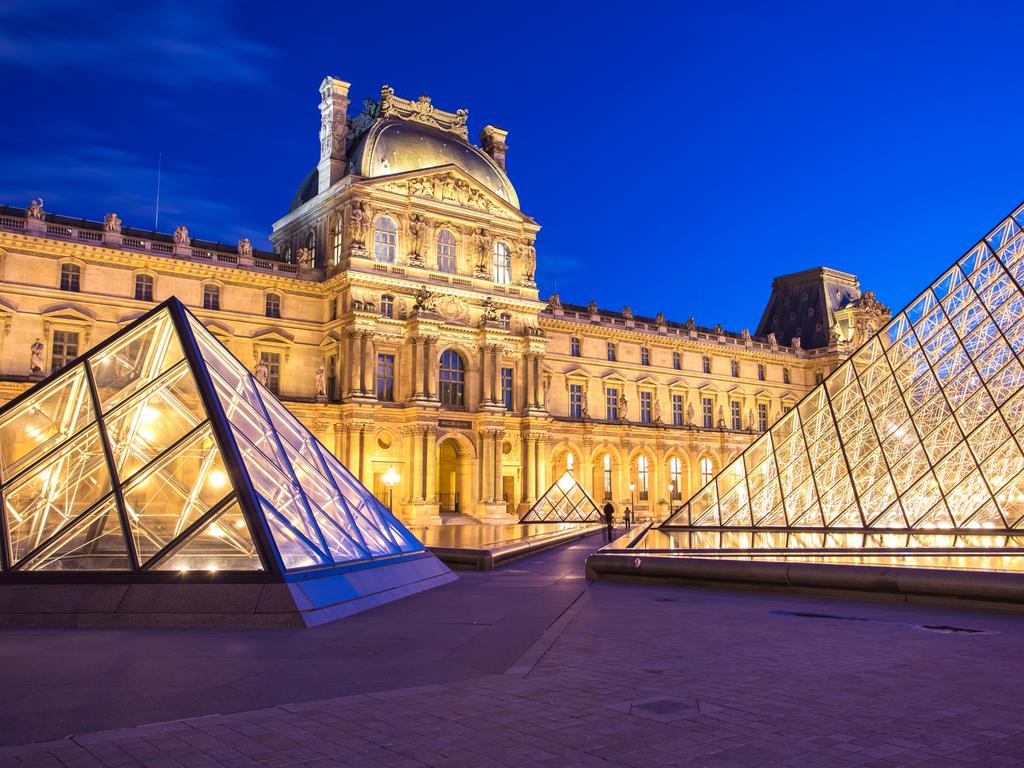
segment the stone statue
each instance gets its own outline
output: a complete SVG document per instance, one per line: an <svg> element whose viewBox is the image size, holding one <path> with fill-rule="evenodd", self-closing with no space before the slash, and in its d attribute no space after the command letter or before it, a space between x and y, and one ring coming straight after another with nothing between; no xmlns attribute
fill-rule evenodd
<svg viewBox="0 0 1024 768"><path fill-rule="evenodd" d="M296 253L296 263L300 265L312 265L313 254L311 249L305 246L301 246Z"/></svg>
<svg viewBox="0 0 1024 768"><path fill-rule="evenodd" d="M548 375L544 377L543 384L543 391L544 403L547 404L548 400L548 396L550 389L552 381L552 377Z"/></svg>
<svg viewBox="0 0 1024 768"><path fill-rule="evenodd" d="M527 240L523 248L524 281L531 285L534 281L536 267L536 251L533 240Z"/></svg>
<svg viewBox="0 0 1024 768"><path fill-rule="evenodd" d="M475 230L470 234L469 239L472 254L474 262L475 274L479 277L486 277L488 272L487 267L487 255L486 251L487 239L487 234L483 227Z"/></svg>
<svg viewBox="0 0 1024 768"><path fill-rule="evenodd" d="M251 258L253 255L253 250L251 242L248 238L239 240L237 250L239 257L246 258Z"/></svg>
<svg viewBox="0 0 1024 768"><path fill-rule="evenodd" d="M773 346L777 345L777 337L774 332L770 332L767 337L769 344Z"/></svg>
<svg viewBox="0 0 1024 768"><path fill-rule="evenodd" d="M627 399L624 393L621 393L619 397L618 404L618 414L619 420L626 420L627 415L628 403Z"/></svg>
<svg viewBox="0 0 1024 768"><path fill-rule="evenodd" d="M414 266L418 266L423 264L424 241L429 231L429 226L425 219L418 215L413 215L409 221L407 227L410 238L410 250L408 255L410 264Z"/></svg>
<svg viewBox="0 0 1024 768"><path fill-rule="evenodd" d="M177 226L173 235L175 244L187 246L191 243L188 228L184 226Z"/></svg>
<svg viewBox="0 0 1024 768"><path fill-rule="evenodd" d="M38 337L30 346L30 370L32 374L42 374L43 370L45 346Z"/></svg>
<svg viewBox="0 0 1024 768"><path fill-rule="evenodd" d="M751 341L751 335L749 329L745 328L741 332L741 337L744 342Z"/></svg>
<svg viewBox="0 0 1024 768"><path fill-rule="evenodd" d="M498 320L498 311L491 297L489 295L484 302L483 307L483 313L481 319L481 323L484 323Z"/></svg>
<svg viewBox="0 0 1024 768"><path fill-rule="evenodd" d="M632 310L630 306L624 306L622 310L622 314L623 318L629 320L633 319L633 314Z"/></svg>
<svg viewBox="0 0 1024 768"><path fill-rule="evenodd" d="M664 324L666 321L665 313L659 311L656 315L655 320L657 324Z"/></svg>
<svg viewBox="0 0 1024 768"><path fill-rule="evenodd" d="M560 297L558 293L552 293L548 301L549 307L554 308L559 308L562 306L560 301Z"/></svg>
<svg viewBox="0 0 1024 768"><path fill-rule="evenodd" d="M714 327L714 332L717 334L721 335L723 332L723 327L720 323L716 323Z"/></svg>
<svg viewBox="0 0 1024 768"><path fill-rule="evenodd" d="M655 397L653 405L653 419L655 423L661 423L661 409L660 398Z"/></svg>
<svg viewBox="0 0 1024 768"><path fill-rule="evenodd" d="M794 350L801 350L801 340L800 336L794 336L791 342L791 345Z"/></svg>
<svg viewBox="0 0 1024 768"><path fill-rule="evenodd" d="M27 218L35 220L42 220L44 215L43 204L43 198L32 199L32 201L26 209Z"/></svg>
<svg viewBox="0 0 1024 768"><path fill-rule="evenodd" d="M120 217L115 213L109 213L104 216L104 231L108 233L119 234L122 229L122 223Z"/></svg>
<svg viewBox="0 0 1024 768"><path fill-rule="evenodd" d="M315 384L317 397L326 397L326 377L324 368L322 365L315 371Z"/></svg>
<svg viewBox="0 0 1024 768"><path fill-rule="evenodd" d="M685 324L685 328L689 331L694 331L696 328L695 318L692 316L688 318Z"/></svg>
<svg viewBox="0 0 1024 768"><path fill-rule="evenodd" d="M588 311L592 314L596 314L598 311L598 306L596 301L591 300L587 305Z"/></svg>
<svg viewBox="0 0 1024 768"><path fill-rule="evenodd" d="M351 204L348 209L348 229L350 240L353 244L364 244L369 221L369 216L362 203L356 201Z"/></svg>
<svg viewBox="0 0 1024 768"><path fill-rule="evenodd" d="M748 409L748 429L753 431L754 427L754 413L752 409Z"/></svg>
<svg viewBox="0 0 1024 768"><path fill-rule="evenodd" d="M585 420L589 419L588 394L585 389L582 396L580 414L581 412L581 419Z"/></svg>
<svg viewBox="0 0 1024 768"><path fill-rule="evenodd" d="M431 291L423 284L414 295L414 313L433 311L435 306L435 300Z"/></svg>
<svg viewBox="0 0 1024 768"><path fill-rule="evenodd" d="M687 409L686 424L694 424L694 409L692 403L688 405Z"/></svg>
<svg viewBox="0 0 1024 768"><path fill-rule="evenodd" d="M724 412L724 406L719 405L718 412L718 429L724 429L725 425Z"/></svg>
<svg viewBox="0 0 1024 768"><path fill-rule="evenodd" d="M261 385L266 386L268 385L269 375L269 366L261 361L255 366L254 373L256 379Z"/></svg>

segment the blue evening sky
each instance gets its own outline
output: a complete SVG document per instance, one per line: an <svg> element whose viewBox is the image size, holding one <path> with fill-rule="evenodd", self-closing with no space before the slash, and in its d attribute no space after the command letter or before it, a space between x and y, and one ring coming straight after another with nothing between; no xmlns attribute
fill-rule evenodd
<svg viewBox="0 0 1024 768"><path fill-rule="evenodd" d="M774 275L822 264L850 271L896 310L1024 197L1024 73L1017 31L1024 26L1024 4L971 2L544 3L389 3L147 2L86 3L67 0L0 0L0 81L4 82L0 127L0 202L23 207L34 196L44 197L47 210L95 219L116 210L128 225L152 228L157 153L164 154L160 229L187 224L194 236L231 242L248 235L260 246L318 156L318 85L326 73L350 80L355 104L388 83L403 97L428 93L442 109L469 108L472 137L489 121L510 130L508 168L525 211L541 222L537 269L542 297L557 289L565 300L656 314L735 329L756 326Z"/></svg>

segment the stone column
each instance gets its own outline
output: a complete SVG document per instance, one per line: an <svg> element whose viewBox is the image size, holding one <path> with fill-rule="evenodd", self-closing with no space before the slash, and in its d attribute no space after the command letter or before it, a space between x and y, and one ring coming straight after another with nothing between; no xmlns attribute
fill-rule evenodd
<svg viewBox="0 0 1024 768"><path fill-rule="evenodd" d="M337 423L333 425L334 435L334 440L333 455L340 461L344 461L345 452L344 454L345 446L344 447L345 431L343 425Z"/></svg>
<svg viewBox="0 0 1024 768"><path fill-rule="evenodd" d="M534 473L534 463L533 459L534 441L531 435L527 433L522 440L522 457L523 487L522 494L524 503L531 505L536 501Z"/></svg>
<svg viewBox="0 0 1024 768"><path fill-rule="evenodd" d="M438 369L434 361L437 339L432 337L428 337L424 351L424 357L423 364L425 376L425 395L430 400L437 400L437 385Z"/></svg>
<svg viewBox="0 0 1024 768"><path fill-rule="evenodd" d="M368 334L364 331L359 333L359 349L360 371L358 388L360 393L367 393L367 376Z"/></svg>
<svg viewBox="0 0 1024 768"><path fill-rule="evenodd" d="M496 404L501 402L501 393L499 371L499 348L495 346L491 348L491 369L492 391L493 400Z"/></svg>
<svg viewBox="0 0 1024 768"><path fill-rule="evenodd" d="M533 479L533 494L535 499L539 499L546 488L541 490L540 483L540 441L536 439L532 441L533 447L533 469L532 473Z"/></svg>
<svg viewBox="0 0 1024 768"><path fill-rule="evenodd" d="M433 502L437 501L436 481L437 475L436 466L435 468L437 453L437 430L432 427L428 427L425 434L426 442L426 463L424 470L426 477L426 493L425 498L427 502Z"/></svg>
<svg viewBox="0 0 1024 768"><path fill-rule="evenodd" d="M411 396L414 400L420 393L420 385L421 381L419 371L419 363L418 359L419 355L419 339L415 337L410 338L411 354Z"/></svg>
<svg viewBox="0 0 1024 768"><path fill-rule="evenodd" d="M494 480L494 500L499 503L503 501L503 483L502 470L503 466L502 455L503 433L496 430L492 433L493 450L493 465L492 469Z"/></svg>
<svg viewBox="0 0 1024 768"><path fill-rule="evenodd" d="M537 376L538 382L537 386L538 392L538 407L542 410L546 410L546 402L542 361L541 356L537 356L537 363L538 369Z"/></svg>
<svg viewBox="0 0 1024 768"><path fill-rule="evenodd" d="M535 354L532 358L533 374L532 378L533 390L532 394L534 407L541 408L541 397L540 393L541 389L540 374L540 356Z"/></svg>
<svg viewBox="0 0 1024 768"><path fill-rule="evenodd" d="M545 492L549 485L547 477L547 467L546 444L544 440L538 440L538 460L537 465L538 489L538 497Z"/></svg>
<svg viewBox="0 0 1024 768"><path fill-rule="evenodd" d="M409 429L410 482L410 499L415 502L422 500L423 476L422 477L423 467L422 427L414 426Z"/></svg>
<svg viewBox="0 0 1024 768"><path fill-rule="evenodd" d="M481 476L481 486L480 493L482 501L488 502L493 500L493 491L492 487L493 477L493 471L488 471L492 467L493 459L493 445L489 431L484 431L480 433L482 438L481 442L482 448L480 460L482 469Z"/></svg>
<svg viewBox="0 0 1024 768"><path fill-rule="evenodd" d="M366 393L373 397L376 397L376 342L375 337L371 334L367 334L367 356L365 368L368 384Z"/></svg>
<svg viewBox="0 0 1024 768"><path fill-rule="evenodd" d="M357 371L357 367L355 357L355 331L349 331L346 335L346 350L342 383L342 387L346 396L350 396L356 391Z"/></svg>

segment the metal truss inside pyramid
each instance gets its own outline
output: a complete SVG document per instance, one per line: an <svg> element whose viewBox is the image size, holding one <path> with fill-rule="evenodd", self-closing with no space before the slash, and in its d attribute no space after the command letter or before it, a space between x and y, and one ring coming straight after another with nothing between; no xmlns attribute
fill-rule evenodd
<svg viewBox="0 0 1024 768"><path fill-rule="evenodd" d="M423 546L174 298L110 338L104 344L0 409L0 494L3 508L2 567L4 571L111 572L214 571L283 573L391 558L423 550Z"/></svg>
<svg viewBox="0 0 1024 768"><path fill-rule="evenodd" d="M601 514L596 504L575 479L571 471L566 471L543 495L520 520L521 523L539 523L552 522L556 523L591 522L601 522Z"/></svg>
<svg viewBox="0 0 1024 768"><path fill-rule="evenodd" d="M794 529L1007 530L1024 528L1024 292L1024 210L1022 206L947 270L920 295L666 521L665 526L784 528Z"/></svg>

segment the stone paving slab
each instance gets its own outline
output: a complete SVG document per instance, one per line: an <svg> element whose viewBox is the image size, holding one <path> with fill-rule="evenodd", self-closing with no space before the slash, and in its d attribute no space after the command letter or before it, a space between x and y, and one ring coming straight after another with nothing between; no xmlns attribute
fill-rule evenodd
<svg viewBox="0 0 1024 768"><path fill-rule="evenodd" d="M342 642L335 664L350 668L352 663L381 671L378 687L300 702L238 708L234 713L211 714L0 749L0 765L25 766L499 766L712 766L828 766L1014 766L1024 764L1023 618L1018 615L842 599L601 582L580 593L500 674L463 668L458 679L396 685L378 656L347 657L351 647ZM558 568L559 557L582 559L586 549L577 547L530 566ZM495 659L508 657L498 637L487 637L483 647L495 644ZM424 622L427 615L411 604L409 614ZM983 631L975 633L929 629L939 626ZM488 578L517 578L498 570ZM482 588L475 584L461 587L466 593ZM11 663L0 655L0 672Z"/></svg>

